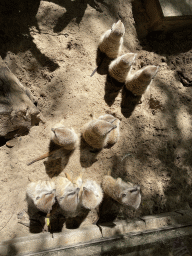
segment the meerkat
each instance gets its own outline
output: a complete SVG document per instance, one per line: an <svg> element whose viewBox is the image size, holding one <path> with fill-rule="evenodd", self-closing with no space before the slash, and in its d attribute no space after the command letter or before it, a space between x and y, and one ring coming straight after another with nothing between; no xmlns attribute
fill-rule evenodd
<svg viewBox="0 0 192 256"><path fill-rule="evenodd" d="M158 67L153 65L149 65L139 70L134 73L130 72L127 77L125 83L126 88L130 91L135 95L141 96L149 87L151 83L157 72L158 68Z"/></svg>
<svg viewBox="0 0 192 256"><path fill-rule="evenodd" d="M75 149L75 148L77 144L78 137L73 128L70 129L65 127L58 127L56 128L52 128L51 131L53 132L51 138L54 143L61 146L65 149L67 150L71 150Z"/></svg>
<svg viewBox="0 0 192 256"><path fill-rule="evenodd" d="M84 182L83 183L82 174L81 172L80 174L75 181L72 180L68 174L66 174L69 180L78 187L80 187L79 198L80 205L84 208L91 210L97 208L101 202L103 198L103 192L101 186L94 181L89 179Z"/></svg>
<svg viewBox="0 0 192 256"><path fill-rule="evenodd" d="M125 33L125 28L123 23L122 23L120 19L119 21L113 24L111 29L108 30L101 36L98 48L99 48L101 52L105 53L109 58L114 59L118 56L121 50L121 48L123 44L123 37Z"/></svg>
<svg viewBox="0 0 192 256"><path fill-rule="evenodd" d="M124 83L126 79L128 73L135 59L136 55L137 54L131 53L127 53L117 58L113 61L111 63L109 66L109 75L119 82Z"/></svg>
<svg viewBox="0 0 192 256"><path fill-rule="evenodd" d="M117 118L112 115L108 114L104 114L106 115L103 115L97 118L100 120L104 120L108 122L113 123Z"/></svg>
<svg viewBox="0 0 192 256"><path fill-rule="evenodd" d="M92 147L96 149L101 149L107 145L108 136L113 129L117 128L117 126L112 123L102 120L96 119L98 120L93 120L84 126L83 130L82 135L85 141Z"/></svg>
<svg viewBox="0 0 192 256"><path fill-rule="evenodd" d="M75 149L78 143L78 137L73 128L67 128L63 126L63 120L53 128L50 130L52 131L51 136L51 140L56 144L60 146L64 149L71 151ZM38 161L46 158L51 156L60 150L58 149L51 152L48 152L37 158L27 164L28 166Z"/></svg>
<svg viewBox="0 0 192 256"><path fill-rule="evenodd" d="M133 209L138 209L139 206L141 201L140 186L136 185L134 185L131 183L127 183L123 181L122 180L121 178L115 179L109 175L106 175L103 177L102 186L104 193L116 201L123 205L129 206L135 208Z"/></svg>
<svg viewBox="0 0 192 256"><path fill-rule="evenodd" d="M120 19L119 21L113 24L111 29L108 30L101 36L100 41L98 47L99 50L108 57L112 59L115 59L120 53L123 43L123 37L125 33L125 28L123 23L122 23ZM91 77L94 75L98 68L101 64L104 58L103 56L103 58L96 69L95 69L91 75Z"/></svg>
<svg viewBox="0 0 192 256"><path fill-rule="evenodd" d="M107 114L106 115L100 116L98 119L104 120L114 124L115 126L116 124L116 128L111 131L108 135L107 137L106 146L110 146L115 144L118 140L120 134L120 130L119 128L120 124L120 120L119 119L114 117L113 115Z"/></svg>
<svg viewBox="0 0 192 256"><path fill-rule="evenodd" d="M55 202L56 189L55 184L53 181L44 181L40 180L36 182L31 182L27 187L26 196L27 194L27 200L28 204L32 206L34 204L36 208L40 211L47 213L50 213L51 209Z"/></svg>
<svg viewBox="0 0 192 256"><path fill-rule="evenodd" d="M60 207L64 213L65 216L68 217L75 217L77 214L77 209L79 202L79 194L80 188L76 186L68 179L64 177L55 177L53 179L56 185L56 198Z"/></svg>

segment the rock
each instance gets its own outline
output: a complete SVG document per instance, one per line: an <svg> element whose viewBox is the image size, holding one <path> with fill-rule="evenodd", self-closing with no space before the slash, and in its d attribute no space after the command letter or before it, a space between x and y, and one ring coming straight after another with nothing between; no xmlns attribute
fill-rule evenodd
<svg viewBox="0 0 192 256"><path fill-rule="evenodd" d="M27 134L31 126L38 125L41 120L40 112L34 104L33 101L33 97L28 89L24 87L13 73L9 69L0 58L0 137L4 137L6 139L11 139L16 135L20 135Z"/></svg>

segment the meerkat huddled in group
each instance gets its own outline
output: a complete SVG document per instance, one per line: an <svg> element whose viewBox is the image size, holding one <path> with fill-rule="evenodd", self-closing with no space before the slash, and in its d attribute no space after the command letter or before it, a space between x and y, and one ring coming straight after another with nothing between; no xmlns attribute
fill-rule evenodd
<svg viewBox="0 0 192 256"><path fill-rule="evenodd" d="M54 205L55 201L56 190L55 183L52 181L48 181L40 180L36 182L32 182L27 186L27 190L26 192L28 205L37 211L41 211L45 213L50 213L51 209L52 211L52 206ZM36 209L33 208L35 207Z"/></svg>
<svg viewBox="0 0 192 256"><path fill-rule="evenodd" d="M136 54L132 53L127 53L121 56L120 56L110 63L109 68L109 75L119 82L124 83L125 81L132 64L135 60Z"/></svg>
<svg viewBox="0 0 192 256"><path fill-rule="evenodd" d="M141 202L140 186L136 185L134 185L131 183L127 183L121 180L123 179L119 178L115 179L113 177L109 175L105 175L103 178L102 184L102 188L105 194L107 195L119 203L123 205L132 207L137 210Z"/></svg>
<svg viewBox="0 0 192 256"><path fill-rule="evenodd" d="M149 89L150 85L156 74L158 70L158 67L154 65L150 65L145 67L135 72L129 72L129 73L126 79L125 84L126 88L130 91L135 95L140 95L144 94L147 89Z"/></svg>
<svg viewBox="0 0 192 256"><path fill-rule="evenodd" d="M85 125L83 130L82 135L85 141L92 147L96 149L101 149L110 145L112 145L116 143L118 139L119 135L119 128L120 120L111 115L107 114L108 115L101 116L97 119L91 121Z"/></svg>
<svg viewBox="0 0 192 256"><path fill-rule="evenodd" d="M72 180L68 174L67 175L68 179L72 181L75 185L80 188L79 195L79 206L89 210L92 210L98 207L102 200L103 196L103 194L102 189L100 185L96 183L96 181L89 179L83 181L82 175L81 173L75 181L73 181Z"/></svg>

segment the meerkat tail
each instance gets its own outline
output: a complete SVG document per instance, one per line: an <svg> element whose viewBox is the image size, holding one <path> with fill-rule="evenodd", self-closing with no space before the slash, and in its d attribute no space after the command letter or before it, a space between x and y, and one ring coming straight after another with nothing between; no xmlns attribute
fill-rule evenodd
<svg viewBox="0 0 192 256"><path fill-rule="evenodd" d="M28 166L34 163L47 157L52 155L54 151L52 152L48 152L37 158L27 164L27 166Z"/></svg>

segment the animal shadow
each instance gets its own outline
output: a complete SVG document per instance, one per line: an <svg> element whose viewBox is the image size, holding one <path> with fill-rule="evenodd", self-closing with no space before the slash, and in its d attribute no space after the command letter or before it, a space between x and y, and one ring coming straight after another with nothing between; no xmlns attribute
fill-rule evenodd
<svg viewBox="0 0 192 256"><path fill-rule="evenodd" d="M69 229L74 229L79 228L81 224L86 218L90 210L83 208L83 211L77 216L73 218L67 218L66 223L66 228Z"/></svg>
<svg viewBox="0 0 192 256"><path fill-rule="evenodd" d="M114 200L110 197L106 195L105 194L102 202L99 207L99 211L98 214L99 218L96 224L98 225L104 223L112 222L116 220L118 215L119 215L121 208L119 203Z"/></svg>
<svg viewBox="0 0 192 256"><path fill-rule="evenodd" d="M49 229L50 233L57 233L62 231L64 223L65 223L66 219L62 214L58 213L56 215L55 213L52 217L51 215L50 221L50 224Z"/></svg>
<svg viewBox="0 0 192 256"><path fill-rule="evenodd" d="M59 0L59 4L65 8L66 10L66 12L58 19L57 23L54 28L54 32L59 33L57 32L61 32L73 19L79 25L84 15L87 8L88 4L93 8L100 12L103 12L99 5L93 0L78 0L74 1L68 0L63 1ZM58 5L58 1L54 1L52 0L52 2L56 2ZM103 1L104 0L100 0L101 3L104 4Z"/></svg>
<svg viewBox="0 0 192 256"><path fill-rule="evenodd" d="M123 87L124 83L121 83L117 81L108 74L106 79L105 86L105 92L104 99L106 103L110 106L114 103L115 99L119 93L119 92Z"/></svg>
<svg viewBox="0 0 192 256"><path fill-rule="evenodd" d="M135 108L138 104L141 104L141 97L143 96L136 96L131 92L126 89L124 85L122 92L122 97L121 108L121 112L123 115L123 116L127 118L130 117Z"/></svg>
<svg viewBox="0 0 192 256"><path fill-rule="evenodd" d="M74 150L70 151L65 149L62 147L57 145L52 141L50 141L49 150L49 152L56 151L50 156L49 156L47 161L44 161L46 172L50 178L57 176L64 170L68 163L69 159L72 154Z"/></svg>
<svg viewBox="0 0 192 256"><path fill-rule="evenodd" d="M94 71L98 71L96 72L101 75L106 75L108 72L108 67L110 63L113 59L109 58L105 53L101 52L99 48L97 48L96 61L97 69Z"/></svg>
<svg viewBox="0 0 192 256"><path fill-rule="evenodd" d="M39 233L43 231L44 230L45 222L46 213L39 211L36 207L34 203L30 199L30 204L28 204L28 211L27 211L29 218L29 231L32 233Z"/></svg>
<svg viewBox="0 0 192 256"><path fill-rule="evenodd" d="M82 136L81 135L80 148L80 162L82 167L87 168L91 166L91 165L97 161L97 156L100 152L102 150L95 149L88 145L85 140L84 140Z"/></svg>

